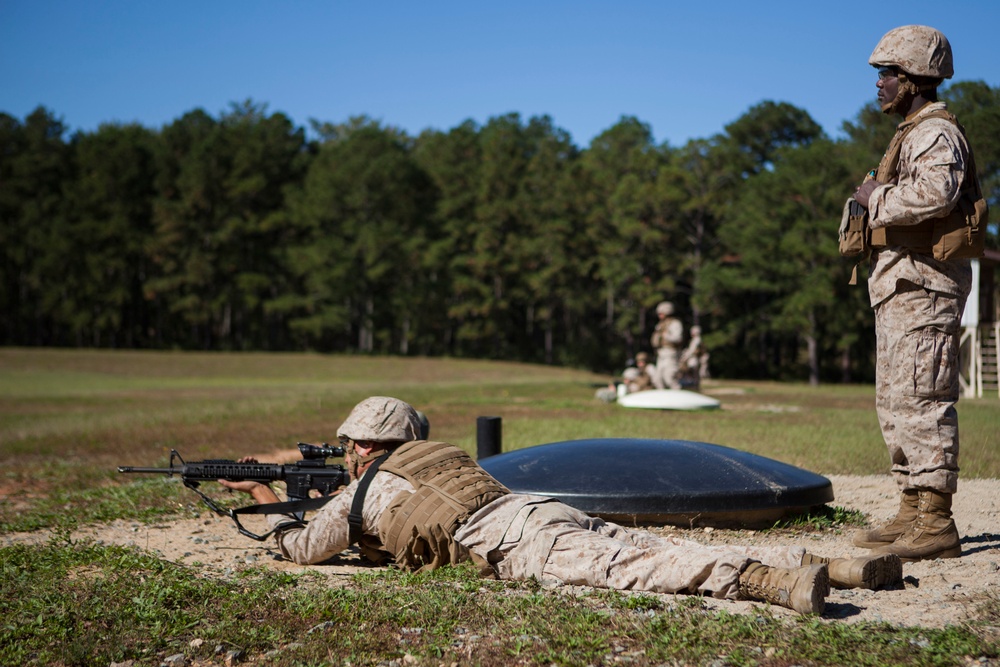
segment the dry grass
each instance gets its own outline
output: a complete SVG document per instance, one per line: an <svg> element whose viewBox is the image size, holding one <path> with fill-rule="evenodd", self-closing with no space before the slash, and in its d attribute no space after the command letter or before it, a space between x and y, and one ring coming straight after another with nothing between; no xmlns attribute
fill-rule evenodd
<svg viewBox="0 0 1000 667"><path fill-rule="evenodd" d="M715 381L702 388L722 400L722 410L692 413L626 409L594 400L593 390L608 378L576 370L472 360L374 357L308 354L243 354L70 350L0 349L0 498L42 497L51 489L79 491L124 483L114 471L117 465L163 465L174 447L187 459L224 458L292 450L298 441L319 442L334 440L336 428L355 402L369 395L393 395L410 402L431 417L431 436L475 452L475 420L485 415L502 417L505 451L560 440L603 437L630 437L703 441L741 449L826 474L869 474L887 471L887 462L874 412L872 386L810 386L767 382ZM984 399L961 402L963 476L995 478L1000 470L1000 401Z"/></svg>

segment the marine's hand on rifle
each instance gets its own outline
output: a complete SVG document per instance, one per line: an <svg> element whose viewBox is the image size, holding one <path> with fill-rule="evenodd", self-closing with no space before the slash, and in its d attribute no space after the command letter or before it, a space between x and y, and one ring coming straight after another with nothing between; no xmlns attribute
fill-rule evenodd
<svg viewBox="0 0 1000 667"><path fill-rule="evenodd" d="M253 495L256 488L259 487L266 487L267 485L252 480L234 481L223 479L217 479L219 484L231 490L240 491Z"/></svg>
<svg viewBox="0 0 1000 667"><path fill-rule="evenodd" d="M219 479L217 483L231 490L240 491L251 495L258 504L263 504L271 502L279 502L279 499L269 485L264 484L252 480L234 481L223 479ZM237 460L237 463L249 463L253 464L260 463L253 457L244 457Z"/></svg>
<svg viewBox="0 0 1000 667"><path fill-rule="evenodd" d="M274 533L274 529L264 535L255 535L240 525L239 516L245 514L289 514L295 517L297 525L305 525L304 512L319 509L337 491L351 483L350 474L342 464L327 464L326 459L345 455L342 447L299 443L298 447L303 458L296 463L284 464L259 463L254 457L244 457L237 461L222 459L186 462L176 450L171 450L169 468L118 466L119 473L137 473L179 475L185 486L196 492L213 512L232 517L242 535L261 540ZM249 494L257 502L253 505L234 509L223 508L199 489L199 483L215 481L225 488ZM276 481L284 482L289 502L281 502L270 484ZM318 498L310 498L315 493L328 494Z"/></svg>

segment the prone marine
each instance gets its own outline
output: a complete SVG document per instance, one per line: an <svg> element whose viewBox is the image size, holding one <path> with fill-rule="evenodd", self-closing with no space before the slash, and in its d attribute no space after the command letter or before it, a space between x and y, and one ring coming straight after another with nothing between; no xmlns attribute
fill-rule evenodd
<svg viewBox="0 0 1000 667"><path fill-rule="evenodd" d="M825 558L807 552L803 547L708 546L692 541L630 529L588 515L548 497L512 493L477 464L466 452L450 444L420 439L421 427L417 411L403 400L378 395L359 402L337 430L352 482L318 511L306 526L291 515L269 515L282 556L301 564L320 564L356 544L368 559L380 564L392 561L400 568L419 572L466 561L474 562L484 575L507 580L535 580L612 589L698 595L767 602L803 613L822 614L830 586L873 589L898 583L902 576L901 561L893 554L878 554L860 558ZM257 503L266 504L280 501L271 486L257 482L219 480L225 487L250 494Z"/></svg>

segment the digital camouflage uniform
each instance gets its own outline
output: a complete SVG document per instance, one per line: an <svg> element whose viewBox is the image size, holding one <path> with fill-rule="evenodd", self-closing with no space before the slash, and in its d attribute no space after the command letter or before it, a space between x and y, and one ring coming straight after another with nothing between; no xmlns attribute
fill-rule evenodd
<svg viewBox="0 0 1000 667"><path fill-rule="evenodd" d="M683 325L679 319L672 317L673 307L669 302L663 302L658 306L657 311L667 313L666 317L660 320L655 327L651 339L651 345L656 351L657 356L656 365L651 375L653 383L657 389L680 389L679 372L679 358L684 337Z"/></svg>
<svg viewBox="0 0 1000 667"><path fill-rule="evenodd" d="M830 585L873 588L901 579L899 559L893 555L858 559L825 559L793 547L762 548L712 547L676 538L663 538L596 519L552 499L513 493L484 471L467 453L449 444L415 439L423 431L413 408L397 399L374 396L358 404L338 431L354 481L321 508L305 527L301 522L286 523L290 515L269 515L282 555L300 564L322 563L356 542L366 556L379 563L393 558L402 569L426 570L471 559L482 571L504 579L518 580L532 577L558 583L666 593L689 593L767 601L805 613L821 613Z"/></svg>
<svg viewBox="0 0 1000 667"><path fill-rule="evenodd" d="M951 494L957 490L959 441L956 405L959 398L959 342L961 317L971 288L972 273L969 260L940 261L895 245L873 251L868 284L871 304L875 312L877 353L876 382L876 403L881 429L891 458L893 474L901 489L925 488ZM954 124L944 119L929 119L916 126L905 138L900 151L898 184L879 187L872 194L869 206L870 226L874 228L912 224L947 213L957 202L969 152L965 138ZM930 103L918 110L917 116L944 108L944 103Z"/></svg>
<svg viewBox="0 0 1000 667"><path fill-rule="evenodd" d="M455 540L492 568L493 573L501 579L520 580L532 577L567 584L668 593L697 593L732 599L738 596L740 572L752 561L760 561L776 567L793 568L800 566L806 549L799 547L752 548L707 546L678 538L661 538L645 531L631 530L587 515L552 499L522 494L508 494L486 505L467 520L455 534ZM282 555L300 564L320 563L349 548L348 516L359 484L356 480L317 513L307 526L285 530L276 538ZM379 543L378 528L383 514L400 493L413 493L414 487L404 478L379 470L368 489L363 511L363 530L369 551ZM288 519L281 514L268 517L272 528Z"/></svg>
<svg viewBox="0 0 1000 667"><path fill-rule="evenodd" d="M640 375L638 379L634 382L634 385L629 387L629 392L644 391L656 388L653 381L653 376L656 368L649 363L649 355L645 352L640 352L636 357L636 365Z"/></svg>
<svg viewBox="0 0 1000 667"><path fill-rule="evenodd" d="M643 368L629 367L623 374L623 378L627 393L632 393L649 390L654 388L651 376L647 373L648 365Z"/></svg>
<svg viewBox="0 0 1000 667"><path fill-rule="evenodd" d="M910 561L958 557L962 551L960 535L952 515L952 503L958 480L959 433L956 406L959 396L960 324L972 277L969 258L981 255L989 209L976 174L975 161L960 124L937 99L937 87L954 73L952 49L946 37L933 27L907 24L884 34L867 61L878 70L878 98L883 113L904 116L877 169L855 190L854 200L866 209L872 251L868 291L876 318L876 406L882 432L890 455L892 473L900 489L900 506L890 522L854 533L853 544Z"/></svg>
<svg viewBox="0 0 1000 667"><path fill-rule="evenodd" d="M701 331L700 327L695 326L690 329L690 340L687 346L680 356L680 368L679 372L682 387L688 387L696 391L700 388L700 382L703 376L701 366L705 352L702 344Z"/></svg>

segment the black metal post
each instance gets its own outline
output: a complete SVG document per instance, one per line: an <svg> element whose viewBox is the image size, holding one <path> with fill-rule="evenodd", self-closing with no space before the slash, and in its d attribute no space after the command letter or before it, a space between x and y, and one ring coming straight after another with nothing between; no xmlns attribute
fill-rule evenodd
<svg viewBox="0 0 1000 667"><path fill-rule="evenodd" d="M477 418L477 459L481 460L501 453L502 447L502 417L494 417L482 416Z"/></svg>

